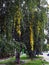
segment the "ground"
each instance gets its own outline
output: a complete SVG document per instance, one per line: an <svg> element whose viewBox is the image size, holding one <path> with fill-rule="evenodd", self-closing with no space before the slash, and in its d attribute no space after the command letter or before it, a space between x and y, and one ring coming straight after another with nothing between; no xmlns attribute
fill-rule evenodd
<svg viewBox="0 0 49 65"><path fill-rule="evenodd" d="M45 62L47 61L42 59L45 59L43 58L47 56L42 55L41 56L37 56L37 57L31 60L32 59L28 59L28 57L24 54L22 55L21 56L21 61L23 61L19 64L17 64L13 61L15 61L15 57L14 57L7 59L0 60L0 65L49 65L49 62ZM42 54L46 54L46 55L48 54L44 53Z"/></svg>
<svg viewBox="0 0 49 65"><path fill-rule="evenodd" d="M48 52L44 52L43 55L39 55L44 58L42 59L46 61L49 62L49 56L46 55L49 54Z"/></svg>

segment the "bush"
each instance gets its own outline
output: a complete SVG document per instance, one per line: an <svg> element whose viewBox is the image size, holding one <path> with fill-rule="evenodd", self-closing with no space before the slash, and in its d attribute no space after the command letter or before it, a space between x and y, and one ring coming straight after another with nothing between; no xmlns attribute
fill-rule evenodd
<svg viewBox="0 0 49 65"><path fill-rule="evenodd" d="M14 54L14 47L11 41L11 45L10 42L5 41L7 40L3 40L1 41L0 42L0 58L4 58L7 57L15 55Z"/></svg>

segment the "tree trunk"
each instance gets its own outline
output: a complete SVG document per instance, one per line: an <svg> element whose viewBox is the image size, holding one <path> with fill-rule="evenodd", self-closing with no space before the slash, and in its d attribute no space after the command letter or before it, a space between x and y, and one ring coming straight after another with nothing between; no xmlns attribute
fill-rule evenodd
<svg viewBox="0 0 49 65"><path fill-rule="evenodd" d="M16 63L19 64L20 62L20 53L18 52L16 52Z"/></svg>

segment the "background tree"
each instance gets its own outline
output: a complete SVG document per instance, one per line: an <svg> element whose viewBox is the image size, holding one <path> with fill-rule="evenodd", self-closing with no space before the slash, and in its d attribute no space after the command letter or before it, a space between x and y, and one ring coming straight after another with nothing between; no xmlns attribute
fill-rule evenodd
<svg viewBox="0 0 49 65"><path fill-rule="evenodd" d="M31 59L32 58L36 55L37 52L37 54L41 53L43 44L44 42L44 27L46 20L46 12L45 14L46 9L41 6L40 0L35 0L37 1L33 0L11 0L13 1L9 0L7 1L5 0L3 1L1 1L1 5L2 7L0 13L1 13L0 16L0 21L1 25L0 23L0 35L1 33L0 37L1 35L0 39L2 51L4 48L5 50L1 53L6 52L7 54L12 53L13 53L16 48L17 53L16 54L16 58L17 58L16 62L20 63L20 51L22 50L19 50L23 47L22 46L20 46L24 44L26 48L27 53ZM4 20L4 23L2 23L3 22ZM5 55L4 53L3 56Z"/></svg>

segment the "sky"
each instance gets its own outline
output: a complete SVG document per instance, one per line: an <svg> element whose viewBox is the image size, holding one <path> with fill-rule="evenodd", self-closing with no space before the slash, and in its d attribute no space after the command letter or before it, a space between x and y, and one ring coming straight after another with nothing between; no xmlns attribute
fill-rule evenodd
<svg viewBox="0 0 49 65"><path fill-rule="evenodd" d="M49 0L46 0L48 3L49 5Z"/></svg>

